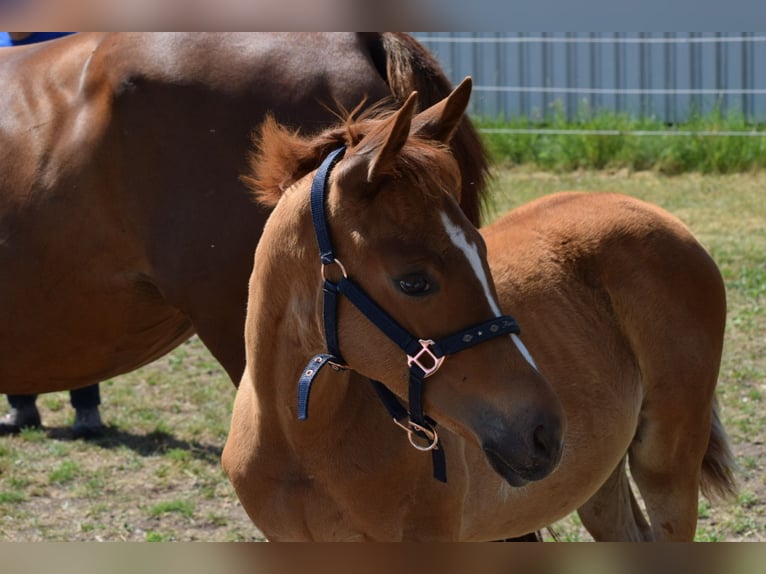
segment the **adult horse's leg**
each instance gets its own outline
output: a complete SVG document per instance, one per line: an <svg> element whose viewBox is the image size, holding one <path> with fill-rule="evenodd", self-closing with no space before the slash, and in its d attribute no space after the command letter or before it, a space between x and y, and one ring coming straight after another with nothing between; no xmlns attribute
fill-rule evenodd
<svg viewBox="0 0 766 574"><path fill-rule="evenodd" d="M625 471L625 458L623 458L608 479L590 499L578 509L578 514L584 526L596 541L650 541L652 537L651 530L635 498Z"/></svg>

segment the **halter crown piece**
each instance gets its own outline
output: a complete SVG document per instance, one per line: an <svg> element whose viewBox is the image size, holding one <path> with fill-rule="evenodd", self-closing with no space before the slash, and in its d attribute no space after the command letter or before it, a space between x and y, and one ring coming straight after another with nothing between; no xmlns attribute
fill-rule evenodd
<svg viewBox="0 0 766 574"><path fill-rule="evenodd" d="M310 202L312 217L319 248L324 280L323 321L328 352L314 356L303 371L298 384L298 420L308 419L308 402L312 382L323 366L330 364L340 369L344 363L339 347L337 327L337 303L339 294L344 296L406 353L409 370L408 410L403 406L394 393L378 381L370 380L378 396L396 424L406 431L412 445L419 450L432 451L434 478L446 483L446 460L435 429L437 423L423 414L423 401L424 381L440 367L447 356L502 335L521 332L517 323L511 316L503 315L436 341L416 338L402 327L352 280L348 276L342 263L335 258L325 214L325 203L328 177L333 167L343 156L345 147L332 151L318 169L312 182ZM339 267L343 276L337 283L330 282L324 274L324 267L335 264Z"/></svg>

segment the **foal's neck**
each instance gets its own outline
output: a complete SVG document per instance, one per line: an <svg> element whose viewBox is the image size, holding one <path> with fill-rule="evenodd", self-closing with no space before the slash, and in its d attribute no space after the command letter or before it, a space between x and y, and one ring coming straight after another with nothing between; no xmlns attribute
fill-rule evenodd
<svg viewBox="0 0 766 574"><path fill-rule="evenodd" d="M299 432L310 426L297 422L297 383L303 369L311 357L327 350L322 321L322 281L320 261L311 218L307 189L294 189L281 199L271 216L258 246L250 289L250 306L246 328L248 369L264 424L277 423L280 428L295 429ZM333 371L330 366L318 376L311 394L310 415L312 432L316 432L317 421L326 420L337 426L338 418L335 413L347 410L347 402L354 401L354 411L360 408L357 395L370 394L368 389L360 389L358 384L349 384L350 373ZM274 422L271 416L276 416L280 419Z"/></svg>

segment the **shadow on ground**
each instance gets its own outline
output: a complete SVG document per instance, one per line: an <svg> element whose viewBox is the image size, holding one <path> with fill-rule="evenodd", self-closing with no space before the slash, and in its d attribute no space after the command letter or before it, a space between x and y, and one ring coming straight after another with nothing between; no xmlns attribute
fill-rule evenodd
<svg viewBox="0 0 766 574"><path fill-rule="evenodd" d="M148 457L162 455L171 450L178 450L187 451L195 459L219 465L223 446L205 444L195 441L180 440L173 435L162 431L156 431L146 434L137 434L112 426L107 426L103 434L95 437L76 438L70 427L65 426L59 427L46 427L44 431L47 437L54 440L67 441L82 440L106 449L128 448L140 455Z"/></svg>

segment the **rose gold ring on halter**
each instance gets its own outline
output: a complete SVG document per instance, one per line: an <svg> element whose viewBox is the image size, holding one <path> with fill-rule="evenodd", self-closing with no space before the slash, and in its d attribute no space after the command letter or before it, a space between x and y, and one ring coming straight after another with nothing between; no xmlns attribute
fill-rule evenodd
<svg viewBox="0 0 766 574"><path fill-rule="evenodd" d="M340 269L344 278L348 280L348 275L345 267L340 260L336 258L330 263L321 263L321 271L323 280L326 281L328 280L325 273L325 269L330 265L336 264Z"/></svg>
<svg viewBox="0 0 766 574"><path fill-rule="evenodd" d="M408 438L411 445L417 450L426 452L432 450L437 447L439 440L438 435L434 429L422 426L408 420L408 426L400 422L394 418L393 420L395 424L407 432ZM418 431L424 433L429 441L429 443L424 446L418 443L415 438L415 433Z"/></svg>
<svg viewBox="0 0 766 574"><path fill-rule="evenodd" d="M440 368L446 357L437 357L429 347L434 344L434 341L429 339L428 340L420 339L419 342L422 348L413 356L407 355L407 360L408 366L411 366L414 362L424 373L423 377L426 378L435 373ZM421 361L421 357L427 356L431 363L430 365L424 365Z"/></svg>

